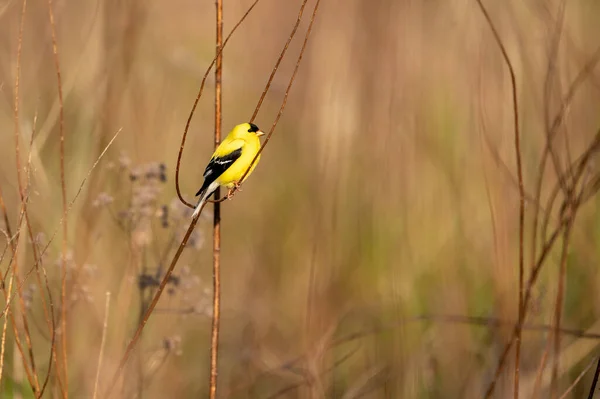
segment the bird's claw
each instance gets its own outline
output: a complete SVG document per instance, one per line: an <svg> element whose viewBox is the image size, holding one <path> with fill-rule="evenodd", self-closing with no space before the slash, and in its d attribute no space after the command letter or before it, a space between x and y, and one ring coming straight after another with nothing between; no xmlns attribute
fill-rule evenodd
<svg viewBox="0 0 600 399"><path fill-rule="evenodd" d="M233 183L234 187L230 188L226 196L227 199L231 199L234 195L236 191L241 191L241 185L239 182L235 182Z"/></svg>

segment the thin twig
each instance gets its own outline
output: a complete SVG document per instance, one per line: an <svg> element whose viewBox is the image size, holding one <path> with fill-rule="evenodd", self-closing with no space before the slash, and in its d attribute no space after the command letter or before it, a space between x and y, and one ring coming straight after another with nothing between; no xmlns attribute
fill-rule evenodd
<svg viewBox="0 0 600 399"><path fill-rule="evenodd" d="M527 311L529 300L531 299L533 288L545 261L560 234L570 221L566 218L562 218L558 225L550 236L545 244L535 265L533 266L531 274L528 280L523 301L523 318L514 327L511 337L505 346L503 351L500 356L498 364L494 376L486 392L485 398L490 398L494 391L496 383L502 371L511 348L515 340L518 331L522 328L524 317ZM571 203L573 215L576 208L582 205L584 197L584 190L582 190L580 195Z"/></svg>
<svg viewBox="0 0 600 399"><path fill-rule="evenodd" d="M7 327L9 319L10 318L5 316L2 331L2 335L0 349L0 382L1 384L3 374L5 354L6 336ZM12 286L14 279L14 274L11 274L8 286L8 292L12 292ZM10 244L11 240L7 232L2 231L6 238L7 242L7 248ZM2 286L4 287L6 281L2 280ZM6 293L6 290L3 291Z"/></svg>
<svg viewBox="0 0 600 399"><path fill-rule="evenodd" d="M75 195L68 205L67 217L75 202L81 193L85 184L100 161L116 139L122 130L123 129L119 129L106 146L89 170L86 176L82 181ZM59 223L42 251L40 251L40 259L44 255L54 240L66 217L62 217ZM27 281L29 277L38 266L37 261L32 268L28 270L23 279L17 286L17 293ZM8 310L11 303L14 297L14 295L7 299L4 310L0 313L0 317L4 315ZM0 205L4 204L0 201L0 202ZM0 193L0 198L1 201L1 192Z"/></svg>
<svg viewBox="0 0 600 399"><path fill-rule="evenodd" d="M32 130L29 145L28 158L26 170L26 181L24 186L21 176L19 128L15 129L15 147L18 189L21 205L29 239L31 243L35 268L36 283L41 293L43 293L44 286L48 295L49 308L44 295L41 295L41 300L44 317L51 336L51 350L49 364L46 377L38 396L42 396L49 379L52 368L51 364L54 361L57 366L55 341L56 333L52 294L45 269L38 254L31 222L28 210L28 198L25 193L30 191L31 173L31 162L33 147L33 141L36 136L37 118L38 114L36 109L33 119ZM64 397L64 390L61 377L57 377L63 395ZM40 275L40 269L44 276L45 285ZM24 326L27 335L29 334L28 327ZM18 99L18 92L16 96Z"/></svg>
<svg viewBox="0 0 600 399"><path fill-rule="evenodd" d="M497 30L481 0L476 0L492 32L496 42L500 49L506 65L510 74L512 93L512 101L514 121L514 140L517 171L517 176L519 188L519 253L518 258L519 282L519 290L518 313L519 325L521 325L524 315L523 309L524 269L524 231L525 193L523 181L520 140L518 102L516 79L513 67L507 52ZM516 342L514 385L513 398L518 399L519 395L520 350L521 348L521 332L519 327L515 338Z"/></svg>
<svg viewBox="0 0 600 399"><path fill-rule="evenodd" d="M119 129L96 160L83 180L75 196L69 205L67 212L68 213L79 196L85 183L104 155L108 150L121 131L121 129ZM28 271L23 280L20 283L17 276L17 295L21 300L19 293L26 281L33 271L38 269L41 265L41 259L44 254L56 236L61 224L57 228L41 253L34 259L35 263L33 267ZM9 296L5 289L4 285L2 285L2 290L4 294L6 302L5 308L0 315L1 316L7 313L10 318L13 325L15 326L13 315L10 311L10 305L14 296ZM0 191L0 207L3 211L7 230L10 231L6 210ZM55 332L54 323L54 313L51 292L48 292L52 317L52 322L51 331ZM23 357L23 363L26 374L32 387L34 386L32 375ZM52 333L51 352L51 358L56 364L56 358L54 340L55 335ZM15 329L15 341L22 356L24 356L18 333ZM25 205L27 198L21 203L21 213L19 225L21 224L25 213ZM40 396L43 392L49 380L50 370L50 366L42 390L35 394ZM56 374L63 398L65 395L60 374ZM46 280L46 287L49 287L46 272L42 265L41 269L44 273L44 277ZM29 177L31 158L31 151L29 155L28 172L28 185L29 183ZM13 253L16 255L18 245L18 241L16 245L13 249ZM64 222L66 215L62 218L60 223ZM15 275L16 266L13 270L13 275ZM17 258L13 256L15 263Z"/></svg>
<svg viewBox="0 0 600 399"><path fill-rule="evenodd" d="M4 283L1 286L3 295L5 299L6 306L5 310L0 316L7 314L10 319L16 344L20 354L24 370L29 383L33 389L35 386L35 380L30 369L20 338L14 314L10 309L10 303L9 296L12 291L12 280L16 277L18 283L19 278L15 270L17 267L17 261L18 241L16 241L24 219L23 208L21 207L17 232L14 237L16 237L9 242L11 248L12 256L11 262L8 263L7 274L9 273L10 264L14 262L14 266L10 277L11 281L8 292ZM2 211L8 235L12 236L9 220L1 188L0 189L0 208ZM22 303L22 297L21 292L18 287L15 295L19 298L19 302Z"/></svg>
<svg viewBox="0 0 600 399"><path fill-rule="evenodd" d="M587 165L590 160L591 156L595 154L600 148L600 128L596 133L594 139L584 154L577 159L570 167L566 169L565 173L572 177L572 182L578 182L584 172ZM556 199L561 191L558 183L551 191L548 197L548 203L546 207L546 215L540 229L541 236L540 237L542 241L546 239L546 234ZM571 195L569 190L566 195Z"/></svg>
<svg viewBox="0 0 600 399"><path fill-rule="evenodd" d="M63 236L61 248L62 280L61 278L61 322L62 354L62 362L64 377L64 397L68 397L68 386L67 331L66 308L67 308L66 297L66 277L67 273L66 260L68 231L67 210L67 200L65 174L65 149L64 144L65 140L64 119L64 108L61 75L58 52L54 14L52 4L52 0L48 0L48 9L51 32L53 57L56 72L57 86L59 105L60 161L60 174L63 217L65 219L63 225Z"/></svg>
<svg viewBox="0 0 600 399"><path fill-rule="evenodd" d="M241 181L242 183L254 164L260 156L262 152L270 140L279 121L284 111L287 102L288 96L294 81L306 48L312 29L313 25L321 0L317 0L311 18L295 67L285 92L283 100L278 113L265 140L244 174L239 180L240 184L232 189L231 196L241 187ZM228 198L225 197L218 200L212 202L221 202ZM308 1L304 0L303 5ZM295 34L295 30L292 33L293 36Z"/></svg>
<svg viewBox="0 0 600 399"><path fill-rule="evenodd" d="M94 389L92 398L96 399L97 395L98 385L102 363L105 345L107 328L108 322L108 318L110 306L110 296L111 296L110 292L106 292L105 311L103 325L101 342L98 359L96 376L95 378Z"/></svg>
<svg viewBox="0 0 600 399"><path fill-rule="evenodd" d="M41 288L42 284L39 272L41 270L43 274L46 291L48 295L49 315L46 306L46 301L43 295L41 296L45 319L47 326L50 331L50 350L47 374L38 396L42 397L49 380L52 370L53 361L58 371L58 363L56 349L56 331L54 309L54 303L52 297L52 293L45 268L39 255L29 216L27 205L27 200L21 194L21 199L28 233L32 248L34 262L38 265L36 268L36 276L38 284ZM30 192L31 176L32 166L31 166L33 146L33 142L36 135L37 118L38 113L36 108L33 120L32 129L32 133L30 138L28 155L26 189ZM57 378L61 392L63 397L65 397L65 391L61 377L57 373ZM19 182L19 193L23 192L20 180Z"/></svg>
<svg viewBox="0 0 600 399"><path fill-rule="evenodd" d="M213 66L227 44L233 34L246 18L257 4L259 0L255 0L253 4L252 4L230 32L207 69L202 79L200 87L197 95L187 120L185 128L182 137L177 160L175 174L175 182L176 190L179 200L185 205L193 209L195 206L184 199L180 191L179 176L180 165L184 147L191 122L204 88L206 80Z"/></svg>
<svg viewBox="0 0 600 399"><path fill-rule="evenodd" d="M198 220L199 214L192 221L176 252L157 289L152 300L149 305L140 324L136 330L132 338L128 344L116 370L107 387L107 390L104 396L108 398L116 384L117 380L124 368L130 356L135 345L139 339L141 333L160 298L165 287L169 281L171 275L191 235Z"/></svg>
<svg viewBox="0 0 600 399"><path fill-rule="evenodd" d="M567 111L576 94L584 82L592 73L600 60L600 46L598 46L595 52L578 73L570 85L562 102L561 107L556 115L550 128L550 132L547 135L547 141L538 168L539 172L537 177L535 197L538 202L540 202L543 179L548 156L550 149L551 141L558 130L563 122ZM533 227L534 225L532 240L532 265L536 257L537 245L536 236L539 214L539 209L536 207L533 217ZM542 234L541 242L544 243L544 237ZM550 210L546 209L547 215L549 215Z"/></svg>
<svg viewBox="0 0 600 399"><path fill-rule="evenodd" d="M210 356L209 379L209 399L216 399L217 391L218 359L219 334L220 318L220 292L221 288L220 275L221 226L220 203L214 203L213 231L213 247L212 251L213 259L213 304L211 334ZM217 56L215 70L215 113L214 148L216 149L220 143L221 139L222 117L222 66L223 58L221 49L223 44L223 0L216 0L216 50ZM214 194L217 199L219 197L220 190L218 187Z"/></svg>
<svg viewBox="0 0 600 399"><path fill-rule="evenodd" d="M293 38L295 35L301 21L304 10L308 0L302 2L297 18L296 22L281 52L262 93L251 117L250 122L254 121L269 90L275 75Z"/></svg>
<svg viewBox="0 0 600 399"><path fill-rule="evenodd" d="M21 185L20 144L20 131L19 108L20 76L21 68L22 48L26 9L27 9L27 1L23 0L19 30L17 48L16 71L14 89L14 122L15 152L17 177L22 210L25 211L25 204L24 197ZM21 290L16 290L21 308L21 314L23 322L23 328L25 336L25 341L28 347L29 356L31 364L31 374L33 377L33 384L30 382L33 393L37 396L40 389L35 363L31 339L25 306ZM13 251L14 264L13 271L18 283L19 277L18 263L17 259L18 241ZM42 291L41 283L38 288ZM23 219L18 223L20 224Z"/></svg>

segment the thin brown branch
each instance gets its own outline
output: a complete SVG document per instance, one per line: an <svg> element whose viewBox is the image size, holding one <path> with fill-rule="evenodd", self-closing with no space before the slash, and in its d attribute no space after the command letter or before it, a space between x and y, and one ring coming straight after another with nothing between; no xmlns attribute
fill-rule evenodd
<svg viewBox="0 0 600 399"><path fill-rule="evenodd" d="M130 356L135 345L139 339L140 335L162 294L183 251L193 231L198 219L198 216L192 219L192 221L171 262L147 309L141 322L127 346L115 373L109 382L104 397L108 398L116 384L118 379L124 368Z"/></svg>
<svg viewBox="0 0 600 399"><path fill-rule="evenodd" d="M4 340L5 336L6 322L10 320L15 340L16 345L22 360L23 367L29 383L33 388L35 385L33 375L29 368L20 338L19 333L13 312L11 312L9 308L6 310L8 318L6 315L3 330L2 354L0 360L1 364L0 371L1 372L3 368L5 344ZM15 277L14 268L13 269L13 273L11 273L7 291L4 277L2 280L1 289L6 302L8 306L9 293L12 292L12 285ZM5 205L3 198L1 188L0 190L0 208L3 214L7 231L7 236L11 236L11 230ZM17 245L15 243L16 235L6 244L10 246L12 253L12 259L9 263L9 267L12 262L16 260ZM22 224L23 216L21 211L20 220ZM0 382L1 380L1 373L0 375Z"/></svg>
<svg viewBox="0 0 600 399"><path fill-rule="evenodd" d="M30 140L27 167L27 179L24 187L21 175L20 150L20 131L19 126L15 126L15 152L18 188L22 211L27 228L29 239L31 243L35 267L36 283L40 293L43 293L45 287L48 294L50 311L44 295L41 295L41 302L46 323L51 335L51 351L48 372L44 383L38 395L41 396L49 379L52 360L56 361L56 349L54 345L56 332L54 320L54 310L51 292L45 270L41 262L35 243L35 239L28 211L28 200L25 193L30 191L31 171L31 158L33 145L33 141L35 136L37 123L37 109L33 119L32 131ZM18 84L15 84L15 120L18 120L19 99ZM29 334L29 326L24 322L24 328L26 335L26 339L30 341ZM58 381L64 396L64 390L62 384L62 380L59 375ZM45 280L45 285L42 281L40 274L40 269L42 270ZM22 282L20 283L17 275L18 290L22 286ZM17 67L20 71L20 60ZM24 313L22 317L27 317ZM20 59L20 50L18 58Z"/></svg>
<svg viewBox="0 0 600 399"><path fill-rule="evenodd" d="M560 110L556 114L550 127L550 131L547 135L547 140L552 140L554 136L562 124L564 120L567 111L570 105L578 91L582 86L586 79L590 76L600 60L600 46L598 46L595 52L578 73L570 85L568 90L561 104ZM541 200L541 193L546 164L549 151L549 147L552 141L547 141L538 168L539 171L536 183L535 197L538 202ZM533 228L531 263L533 263L537 255L537 242L536 238L539 215L539 209L535 209L533 217ZM543 244L544 239L542 235L541 239ZM547 208L546 213L550 212Z"/></svg>
<svg viewBox="0 0 600 399"><path fill-rule="evenodd" d="M247 17L257 4L259 0L255 0L238 22L236 24L228 35L207 69L202 79L200 87L197 95L187 120L185 128L182 137L177 160L175 174L175 182L176 190L179 200L185 205L191 208L195 208L195 206L184 199L180 191L179 176L180 165L183 152L187 136L191 122L204 88L206 80L211 70L217 59L221 54L233 34Z"/></svg>
<svg viewBox="0 0 600 399"><path fill-rule="evenodd" d="M241 183L232 190L230 197L241 187L241 184L264 149L270 140L286 106L289 93L292 87L309 39L318 9L321 0L317 0L315 4L308 28L293 72L285 92L283 100L277 115L261 147L239 181ZM228 198L225 197L211 202L221 202ZM291 36L295 35L296 30L293 30ZM303 7L306 2L308 0L303 0ZM286 50L287 46L283 48L282 53ZM299 19L296 23L299 24ZM277 63L275 68L277 68Z"/></svg>
<svg viewBox="0 0 600 399"><path fill-rule="evenodd" d="M600 130L598 130L592 143L588 147L584 154L579 157L570 167L566 169L565 173L572 177L572 182L578 182L582 176L588 163L593 155L597 153L600 148ZM559 183L553 188L548 197L548 203L546 209L546 214L543 222L540 228L540 238L543 243L546 238L546 234L552 215L552 211L558 196L561 192ZM562 217L562 211L559 211L559 218ZM572 195L569 188L567 195Z"/></svg>
<svg viewBox="0 0 600 399"><path fill-rule="evenodd" d="M21 209L19 213L18 229L14 239L10 241L12 256L7 269L11 268L10 265L13 264L11 279L16 277L17 283L16 293L11 297L9 297L11 291L7 291L3 280L1 287L6 303L5 308L1 315L8 314L12 325L16 343L21 357L23 366L29 383L35 395L39 392L39 383L35 374L35 368L29 368L29 364L23 346L19 337L19 333L14 315L10 308L11 299L16 296L20 305L23 322L26 326L27 320L24 313L26 309L23 299L23 294L19 284L18 265L17 257L19 246L18 236L20 233L21 227L24 221L24 213L23 206L21 203ZM12 236L6 208L1 189L0 190L0 207L3 213L7 230L9 236ZM25 338L29 354L33 354L26 334ZM7 276L10 271L7 270Z"/></svg>
<svg viewBox="0 0 600 399"><path fill-rule="evenodd" d="M486 392L485 398L490 398L494 391L496 383L502 371L511 348L515 341L518 330L522 328L524 318L527 312L529 300L531 299L533 289L545 260L560 234L566 228L568 224L575 222L564 216L564 214L558 225L548 239L543 248L537 261L533 268L527 284L523 301L523 318L514 327L511 337L500 356L495 375ZM578 197L569 204L571 208L571 215L574 216L577 208L584 203L585 195L585 191L583 187ZM573 183L577 185L577 181Z"/></svg>
<svg viewBox="0 0 600 399"><path fill-rule="evenodd" d="M64 144L65 140L64 117L64 107L61 76L57 42L55 22L52 0L48 0L48 9L51 32L53 57L56 72L57 86L59 104L60 164L61 197L64 222L63 225L63 236L61 248L62 277L61 280L61 318L62 364L64 376L64 382L65 388L64 393L64 397L68 397L68 369L67 346L67 332L66 307L67 309L66 280L67 270L66 263L67 241L68 237L67 204L67 200L65 174L65 151Z"/></svg>
<svg viewBox="0 0 600 399"><path fill-rule="evenodd" d="M37 110L33 122L33 129L29 145L29 151L27 167L27 176L26 185L24 188L20 177L20 173L17 173L19 193L25 222L30 243L31 243L35 269L36 283L40 293L44 293L44 287L48 295L48 303L45 297L41 295L41 302L46 324L50 332L51 338L51 351L48 372L43 385L39 393L40 397L43 393L44 389L48 382L50 373L52 369L51 364L53 360L56 364L56 349L54 345L56 333L54 313L54 308L50 286L48 282L46 271L43 265L36 246L36 242L28 210L28 199L25 195L25 191L30 191L31 169L31 155L35 133L37 117ZM62 379L58 375L58 381L64 396L64 389L62 383ZM40 269L44 276L44 281L41 280ZM20 162L17 162L17 166L20 171ZM20 154L17 148L16 153Z"/></svg>
<svg viewBox="0 0 600 399"><path fill-rule="evenodd" d="M81 183L76 194L68 206L66 214L62 217L61 222L44 248L37 257L34 258L35 264L27 273L24 278L17 286L17 292L19 292L29 276L35 270L42 269L44 276L47 289L49 285L46 272L41 263L42 257L56 236L60 227L65 221L74 203L81 193L84 186L91 174L123 129L119 129L103 150L94 163ZM53 358L56 365L57 359L55 350L56 346L54 341L55 337L54 314L51 293L48 289L52 319L52 325L51 330L53 333L51 339L51 355L50 363ZM59 373L56 374L62 396L66 396L65 390ZM49 367L47 376L39 395L42 395L48 382L51 368ZM5 293L6 301L6 307L2 313L9 311L10 302L12 301L12 296L10 299ZM22 214L25 213L24 203L22 203ZM29 164L31 160L31 152L29 155ZM28 166L28 173L31 169L30 164ZM2 201L1 206L5 211L4 206ZM28 174L28 185L29 183L29 172ZM15 334L17 339L19 335Z"/></svg>
<svg viewBox="0 0 600 399"><path fill-rule="evenodd" d="M560 220L557 226L551 235L546 240L539 257L532 268L532 272L528 281L523 302L523 315L526 313L529 300L531 296L531 292L541 269L549 252L559 235L568 225L573 223L577 208L590 198L599 188L592 182L592 188L588 190L586 185L583 185L577 198L567 197L563 205L563 209L570 209L570 215L566 215L562 210L560 213ZM596 134L596 138L577 162L570 169L577 168L577 172L573 176L572 187L569 192L575 189L583 175L583 173L592 156L600 149L600 129ZM494 379L488 388L486 398L490 397L494 390L496 382L502 370L511 347L514 342L518 325L516 325L510 340L506 345L501 355Z"/></svg>
<svg viewBox="0 0 600 399"><path fill-rule="evenodd" d="M525 193L523 181L520 140L519 122L518 101L516 79L513 67L507 52L497 30L481 0L476 0L493 34L495 41L500 49L506 65L509 71L512 91L512 101L514 121L514 140L517 171L517 175L519 190L519 253L518 258L519 282L519 299L518 303L519 321L520 326L524 316L523 309L524 267L524 231ZM516 340L515 367L514 376L514 385L513 398L518 399L519 395L520 350L521 348L521 334L520 327L517 329Z"/></svg>
<svg viewBox="0 0 600 399"><path fill-rule="evenodd" d="M27 200L21 193L22 206L28 233L32 248L34 264L38 265L36 268L36 275L37 283L40 288L40 293L44 293L41 288L45 287L48 296L49 310L48 312L46 301L43 295L41 295L42 305L47 326L50 331L50 350L47 374L43 384L39 393L39 397L42 397L49 380L52 370L52 361L58 370L56 347L55 345L56 333L54 306L52 298L52 294L46 271L41 258L38 254L38 249L29 216L27 205ZM34 138L36 134L37 118L37 108L33 120L32 134L30 138L27 168L26 190L30 192L31 173L32 169L31 162ZM65 396L65 391L61 377L57 373L57 378L63 397ZM19 192L23 193L23 189L19 178ZM44 284L42 285L40 274L40 269L44 277Z"/></svg>
<svg viewBox="0 0 600 399"><path fill-rule="evenodd" d="M17 49L16 71L14 89L14 112L13 116L14 120L15 152L16 164L16 170L22 211L19 223L20 227L26 212L24 195L21 184L20 145L20 130L19 109L20 79L22 52L24 26L27 6L27 1L23 0L20 22ZM33 351L29 326L27 319L26 308L23 300L22 291L18 289L17 292L21 309L25 339L28 349L31 368L31 374L33 377L33 382L30 380L31 387L36 397L39 393L40 389ZM19 271L17 258L18 248L18 241L13 250L13 262L14 260L13 273L19 283ZM42 291L41 283L38 288ZM25 364L25 357L23 361Z"/></svg>
<svg viewBox="0 0 600 399"><path fill-rule="evenodd" d="M42 264L41 257L34 261L39 264L39 269L43 271L45 285L48 295L50 311L50 323L49 327L51 332L50 343L50 351L48 365L48 370L40 391L39 396L41 399L49 381L52 369L52 363L54 362L57 369L57 379L62 396L66 397L67 392L63 384L62 379L59 374L58 369L56 347L56 330L54 312L54 306L48 277L45 269ZM35 246L35 240L32 245Z"/></svg>
<svg viewBox="0 0 600 399"><path fill-rule="evenodd" d="M518 341L518 337L527 309L527 305L531 296L531 292L541 268L550 249L554 244L561 231L564 229L569 221L564 219L561 214L561 219L553 233L545 242L540 255L535 262L532 261L532 271L521 304L519 311L520 312L519 323L516 325L510 340L506 345L500 357L499 363L493 380L489 386L485 397L488 398L493 394L496 383L505 364L506 358L514 342ZM561 110L558 115L553 126L559 126L566 109L573 97L577 87L584 79L586 74L590 74L598 60L591 60L594 62L589 62L579 74L571 86L563 103ZM579 206L591 196L587 194L585 196L585 186L579 197L571 204L562 204L573 207ZM536 197L539 201L540 195L542 177L538 178L538 189ZM581 175L579 175L570 182L572 188L576 187ZM592 147L586 152L589 154L596 149ZM592 187L592 196L598 188ZM579 165L581 166L587 165L587 160ZM518 370L515 370L516 377L518 378ZM485 10L482 6L480 0L478 2L484 11ZM517 388L515 393L518 394Z"/></svg>
<svg viewBox="0 0 600 399"><path fill-rule="evenodd" d="M214 203L213 231L213 246L212 250L213 260L213 302L210 351L209 384L209 399L216 399L217 391L218 361L219 334L220 320L220 294L221 290L220 273L221 229L220 203ZM216 0L216 50L217 56L215 70L215 117L214 148L216 149L220 143L221 139L222 121L222 68L223 58L222 54L223 38L223 0ZM215 198L219 197L220 191L218 187L215 193Z"/></svg>
<svg viewBox="0 0 600 399"><path fill-rule="evenodd" d="M503 351L500 356L498 364L493 379L487 389L485 396L486 399L491 397L495 389L496 384L505 365L506 360L518 333L522 328L524 318L527 310L527 306L531 295L532 289L536 281L542 267L555 242L566 223L566 221L562 220L549 238L540 255L535 265L529 278L523 301L523 312L522 317L515 325L510 340L505 346Z"/></svg>
<svg viewBox="0 0 600 399"><path fill-rule="evenodd" d="M5 355L6 343L6 335L9 318L5 316L2 330L2 334L0 346L0 383L1 383L3 375ZM8 292L11 292L14 279L14 274L12 274L9 281L8 288ZM8 247L11 240L7 232L3 230L2 233L5 235L7 242L6 246ZM5 282L3 279L1 283L4 288ZM0 256L0 263L4 256L4 252L1 258Z"/></svg>
<svg viewBox="0 0 600 399"><path fill-rule="evenodd" d="M265 97L269 90L275 75L283 59L292 40L295 35L301 21L304 10L308 0L302 2L297 18L296 22L279 56L268 80L251 117L250 122L254 121L261 107Z"/></svg>
<svg viewBox="0 0 600 399"><path fill-rule="evenodd" d="M89 170L86 176L82 181L75 196L73 198L69 204L67 212L67 217L75 202L81 193L85 184L100 161L111 146L122 130L120 128L107 145ZM39 253L42 258L58 234L58 230L61 228L65 218L62 217L57 227L53 232L50 238L41 252ZM38 266L37 261L28 271L21 282L17 286L17 294L27 281L29 277ZM4 310L0 313L0 317L4 315L8 310L11 303L14 297L14 295L6 300L6 304Z"/></svg>

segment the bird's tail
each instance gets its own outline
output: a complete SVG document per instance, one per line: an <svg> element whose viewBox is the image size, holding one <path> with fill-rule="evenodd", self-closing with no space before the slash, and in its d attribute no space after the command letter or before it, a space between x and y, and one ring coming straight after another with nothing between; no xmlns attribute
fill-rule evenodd
<svg viewBox="0 0 600 399"><path fill-rule="evenodd" d="M199 196L199 200L193 213L192 218L196 218L200 214L208 199L219 186L219 183L215 182L211 182L207 187L203 186L198 192L195 196Z"/></svg>
<svg viewBox="0 0 600 399"><path fill-rule="evenodd" d="M210 193L207 193L207 190L203 190L205 191L199 193L200 197L193 214L191 219L194 219L198 217L202 210Z"/></svg>

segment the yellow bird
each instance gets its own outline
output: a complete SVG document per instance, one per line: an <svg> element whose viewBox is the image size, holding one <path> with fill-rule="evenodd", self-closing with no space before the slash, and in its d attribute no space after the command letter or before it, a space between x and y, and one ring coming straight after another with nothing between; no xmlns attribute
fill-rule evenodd
<svg viewBox="0 0 600 399"><path fill-rule="evenodd" d="M203 174L204 180L202 187L195 195L200 197L192 217L195 218L200 212L203 206L207 200L220 185L229 188L228 196L230 196L234 187L238 187L244 174L250 168L244 179L245 180L252 172L260 160L260 155L250 167L252 161L261 148L259 137L265 134L253 123L243 123L236 126L219 145L213 154Z"/></svg>

